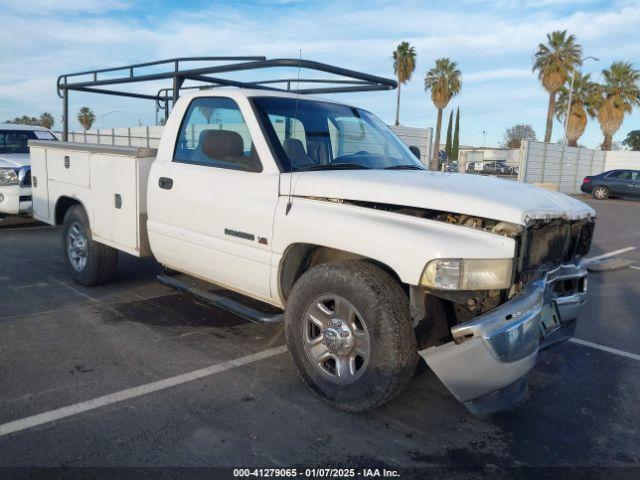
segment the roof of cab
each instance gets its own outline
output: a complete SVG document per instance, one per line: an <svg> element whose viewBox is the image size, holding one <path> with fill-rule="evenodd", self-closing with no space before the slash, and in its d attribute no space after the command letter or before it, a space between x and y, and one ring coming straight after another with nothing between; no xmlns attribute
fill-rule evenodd
<svg viewBox="0 0 640 480"><path fill-rule="evenodd" d="M272 97L295 98L302 100L309 100L320 101L344 105L349 105L337 100L305 94L299 94L287 92L282 92L263 89L235 88L216 88L199 90L194 92L182 93L180 97L208 97L223 96L231 98L252 97L263 97L267 96Z"/></svg>

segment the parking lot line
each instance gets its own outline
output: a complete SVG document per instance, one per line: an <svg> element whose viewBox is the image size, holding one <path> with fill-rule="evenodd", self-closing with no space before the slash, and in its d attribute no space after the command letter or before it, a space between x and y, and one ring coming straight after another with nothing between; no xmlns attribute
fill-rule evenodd
<svg viewBox="0 0 640 480"><path fill-rule="evenodd" d="M85 412L172 387L253 363L286 352L286 346L279 346L256 353L217 364L208 367L121 391L35 415L0 425L0 437Z"/></svg>
<svg viewBox="0 0 640 480"><path fill-rule="evenodd" d="M590 261L595 261L607 258L631 251L635 250L637 247L633 246L629 246L621 249L606 253L593 257L588 258L585 260Z"/></svg>
<svg viewBox="0 0 640 480"><path fill-rule="evenodd" d="M570 338L570 342L585 346L603 351L625 357L631 359L635 360L640 361L640 355L629 352L606 346L598 344L584 340L576 338Z"/></svg>
<svg viewBox="0 0 640 480"><path fill-rule="evenodd" d="M630 266L629 268L636 270L640 270L640 266Z"/></svg>

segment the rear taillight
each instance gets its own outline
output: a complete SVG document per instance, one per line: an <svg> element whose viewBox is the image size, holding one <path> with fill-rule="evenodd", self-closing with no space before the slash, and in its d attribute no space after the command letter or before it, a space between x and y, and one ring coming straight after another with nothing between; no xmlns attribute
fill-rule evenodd
<svg viewBox="0 0 640 480"><path fill-rule="evenodd" d="M583 185L584 183L588 183L592 180L588 177L585 177L583 180Z"/></svg>

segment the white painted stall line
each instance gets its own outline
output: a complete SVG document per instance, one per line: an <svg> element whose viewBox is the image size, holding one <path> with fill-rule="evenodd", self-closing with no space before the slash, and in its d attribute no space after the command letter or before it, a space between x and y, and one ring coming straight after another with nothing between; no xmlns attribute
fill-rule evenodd
<svg viewBox="0 0 640 480"><path fill-rule="evenodd" d="M629 268L636 270L640 270L640 266L630 266Z"/></svg>
<svg viewBox="0 0 640 480"><path fill-rule="evenodd" d="M97 398L71 405L10 422L0 425L0 437L82 413L165 389L223 372L281 354L287 350L285 346L280 346L242 357L176 376L102 396Z"/></svg>
<svg viewBox="0 0 640 480"><path fill-rule="evenodd" d="M640 355L614 348L602 345L584 340L576 338L570 338L570 342L585 346L603 351L638 361L640 361Z"/></svg>
<svg viewBox="0 0 640 480"><path fill-rule="evenodd" d="M595 261L615 256L631 251L635 250L637 247L633 246L629 246L621 249L606 253L594 257L588 258L585 260L589 262L594 261Z"/></svg>

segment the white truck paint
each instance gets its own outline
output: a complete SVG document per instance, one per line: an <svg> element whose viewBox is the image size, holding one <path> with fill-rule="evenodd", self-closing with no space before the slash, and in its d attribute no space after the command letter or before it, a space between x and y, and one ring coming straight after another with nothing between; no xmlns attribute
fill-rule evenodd
<svg viewBox="0 0 640 480"><path fill-rule="evenodd" d="M292 172L282 166L282 153L293 159L295 150L308 160L318 141L332 142L331 151L342 134L349 142L358 142L358 129L341 130L338 120L325 137L310 129L271 134L255 100L275 98L293 99L293 95L261 91L219 89L180 97L167 121L158 150L68 143L48 144L32 141L34 218L53 224L60 224L71 206L80 204L87 216L90 240L139 256L153 254L162 265L288 311L288 296L298 285L301 274L327 262L366 260L389 272L405 291L405 308L414 326L430 321L449 342L427 340L419 352L454 395L477 414L503 409L522 397L525 375L533 365L540 346L571 334L586 294L586 270L578 258L588 250L594 210L573 198L518 183L470 175L434 173L423 170L348 169ZM493 270L473 270L472 265L510 265L510 284L475 292L425 283L425 265L439 260L438 268L457 276L477 274L483 285L493 285ZM219 124L182 129L191 119L200 98L234 104L241 114L243 130L232 135ZM320 337L335 360L336 388L345 388L338 371L339 357L353 351L350 341L363 333L339 324L337 302L327 324L320 322ZM219 168L203 162L183 161L177 153L186 148L194 158L207 151L210 137L217 152L230 150L237 141L242 155L233 159L243 165L258 157L260 169ZM437 317L427 306L429 297L467 311L453 320ZM73 242L70 235L67 242L70 261L87 241ZM543 264L555 251L564 248L559 264ZM372 334L365 328L372 361L375 356ZM339 158L352 159L375 155L365 151ZM304 108L329 102L305 98ZM561 293L556 287L558 281L574 282ZM352 411L357 408L329 399L331 403ZM371 124L361 123L362 138ZM217 144L215 138L228 138L228 144ZM329 388L320 379L314 388Z"/></svg>

